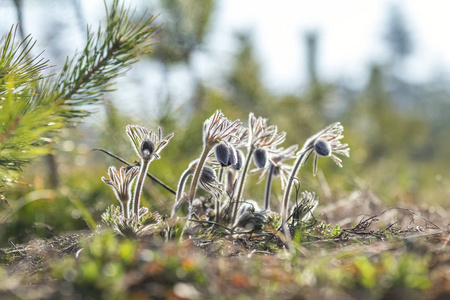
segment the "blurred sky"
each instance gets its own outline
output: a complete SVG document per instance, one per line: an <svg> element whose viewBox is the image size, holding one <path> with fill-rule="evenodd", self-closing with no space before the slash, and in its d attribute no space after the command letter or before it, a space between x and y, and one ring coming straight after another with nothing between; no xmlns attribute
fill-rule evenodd
<svg viewBox="0 0 450 300"><path fill-rule="evenodd" d="M366 81L368 74L368 65L372 62L384 61L387 55L386 46L383 39L388 21L389 6L398 5L402 11L413 40L414 52L408 61L406 67L408 71L404 76L413 81L424 81L436 73L448 71L450 64L450 41L448 37L450 2L434 0L429 1L411 0L400 1L384 0L342 0L338 1L324 0L307 1L283 0L274 1L264 0L227 0L220 2L217 14L218 18L212 45L220 52L220 40L229 37L232 31L247 28L252 30L255 35L254 39L259 57L264 64L264 77L269 86L278 91L291 91L306 81L304 33L310 29L319 32L319 75L328 80L343 78L352 83L359 85Z"/></svg>
<svg viewBox="0 0 450 300"><path fill-rule="evenodd" d="M319 33L319 76L323 79L330 81L340 80L359 88L368 78L368 66L373 62L386 61L386 44L383 40L386 31L389 5L399 5L403 13L413 40L414 52L407 62L405 78L414 81L423 81L439 73L446 73L450 68L450 40L446 32L450 26L449 10L450 2L434 0L427 1L419 0L342 0L338 1L326 0L305 1L295 0L220 0L213 19L212 30L206 48L211 53L196 56L197 67L204 78L214 78L216 74L225 74L236 49L236 42L232 33L239 31L249 31L253 33L256 53L262 64L264 81L273 92L297 92L306 81L305 52L304 33L312 29ZM71 29L62 38L75 44L67 43L67 55L71 55L75 48L82 48L84 35L73 11L73 3L80 3L85 20L95 28L98 21L104 14L104 7L102 1L44 1L24 0L25 32L30 33L39 41L49 39L44 30L49 26L47 18L50 6L58 8L58 15L51 17L58 19L61 24L65 21L72 20ZM12 0L0 0L0 30L6 33L13 22L18 22ZM137 0L125 1L132 6ZM46 57L52 56L51 50L47 50Z"/></svg>

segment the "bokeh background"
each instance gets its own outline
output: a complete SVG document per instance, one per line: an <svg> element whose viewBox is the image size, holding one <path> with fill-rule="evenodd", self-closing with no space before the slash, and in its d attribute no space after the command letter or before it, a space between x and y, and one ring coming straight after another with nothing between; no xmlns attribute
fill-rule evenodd
<svg viewBox="0 0 450 300"><path fill-rule="evenodd" d="M115 84L116 91L105 95L104 104L86 108L95 112L81 124L63 131L52 155L45 156L26 168L21 182L8 186L5 194L11 206L3 205L0 216L0 246L27 241L36 237L51 237L70 231L96 227L106 206L116 203L112 192L101 180L110 165L121 166L118 161L92 149L102 147L133 163L136 158L125 133L126 124L137 124L151 128L161 125L166 133L174 132L175 136L162 154L162 159L151 164L149 171L173 188L187 165L200 154L202 122L218 108L230 119L240 118L245 124L249 112L268 118L270 123L287 132L285 147L295 144L301 146L308 137L332 122L341 121L345 128L345 142L351 146L351 157L343 162L344 168L340 169L330 160L319 160L320 173L313 178L310 163L300 172L301 188L316 191L322 205L345 197L355 190L365 190L377 195L386 206L417 206L444 216L449 207L450 185L450 75L450 43L445 29L450 28L450 20L446 14L450 5L437 1L313 1L305 1L169 0L124 2L136 10L136 18L145 11L158 16L160 31L153 50ZM84 47L87 23L95 31L99 23L104 22L104 4L100 1L74 0L0 0L0 32L3 36L18 22L21 37L31 34L36 41L34 54L42 52L54 67L49 70L48 75L59 71L66 58ZM170 211L174 196L147 180L144 204L164 214ZM248 179L245 197L262 202L264 183L257 185L258 175ZM277 202L283 195L277 181L272 193Z"/></svg>

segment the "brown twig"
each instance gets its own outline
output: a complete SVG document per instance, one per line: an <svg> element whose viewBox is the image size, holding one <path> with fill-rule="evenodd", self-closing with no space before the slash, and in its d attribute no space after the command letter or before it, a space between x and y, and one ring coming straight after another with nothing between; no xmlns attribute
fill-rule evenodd
<svg viewBox="0 0 450 300"><path fill-rule="evenodd" d="M216 225L223 228L227 230L231 233L235 233L235 231L234 230L227 227L218 223L212 221L202 220L188 219L188 221L191 221L199 223L204 223L214 225Z"/></svg>

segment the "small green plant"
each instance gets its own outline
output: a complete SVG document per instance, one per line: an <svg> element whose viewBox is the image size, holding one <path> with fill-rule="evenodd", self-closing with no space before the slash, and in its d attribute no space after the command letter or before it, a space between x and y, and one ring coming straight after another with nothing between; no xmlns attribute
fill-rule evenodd
<svg viewBox="0 0 450 300"><path fill-rule="evenodd" d="M191 234L209 234L210 230L226 228L229 233L264 230L265 226L286 230L287 220L292 220L291 226L303 226L313 217L313 213L318 204L318 199L313 192L298 192L295 203L289 211L291 189L301 166L305 164L308 158L314 153L313 173L316 174L318 156L330 157L342 168L341 160L335 154L349 156L349 149L346 144L340 144L343 128L338 122L333 124L308 139L301 150L297 152L297 144L287 148L279 147L285 140L286 132L278 132L276 125L267 125L268 119L249 114L249 128L243 127L239 120L229 121L219 109L203 124L203 149L200 157L191 162L180 178L170 218L161 218L157 212L152 213L146 208L140 206L143 184L150 162L154 159L159 159L161 150L169 143L173 133L163 138L161 127L157 132L135 125L128 125L126 130L134 149L141 161L136 167L120 168L118 172L113 166L108 169L110 179L102 178L104 182L112 187L121 206L111 206L102 216L104 222L121 234L129 236L168 232L174 228L181 228L178 224L184 224L184 232ZM244 199L244 188L247 175L260 171L260 179L267 177L263 210L256 201ZM280 212L270 211L270 190L273 177L280 177L284 194L284 198ZM202 187L210 196L195 197L198 186ZM188 195L184 192L188 179L192 176ZM294 166L284 162L295 159ZM257 168L249 172L252 162ZM247 148L245 156L239 148ZM227 199L222 204L222 198L226 193ZM134 190L132 194L132 186L136 178Z"/></svg>
<svg viewBox="0 0 450 300"><path fill-rule="evenodd" d="M57 292L55 298L62 298L67 294L79 294L81 298L98 299L125 299L124 291L126 284L125 279L127 272L137 265L138 259L136 255L137 245L136 241L124 239L119 240L110 233L105 233L94 236L92 239L82 241L82 250L78 253L79 259L69 257L59 260L52 265L52 275L57 279L65 283L65 288Z"/></svg>

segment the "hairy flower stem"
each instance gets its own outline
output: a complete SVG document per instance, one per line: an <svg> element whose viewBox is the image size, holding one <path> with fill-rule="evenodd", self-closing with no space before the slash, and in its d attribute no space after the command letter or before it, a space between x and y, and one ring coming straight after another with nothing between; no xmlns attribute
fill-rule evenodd
<svg viewBox="0 0 450 300"><path fill-rule="evenodd" d="M219 223L220 219L220 214L221 200L221 196L217 197L216 196L215 202L215 206L216 210L215 217L216 223ZM221 183L223 183L222 180L223 182L224 167L223 167L219 169L218 177L218 181Z"/></svg>
<svg viewBox="0 0 450 300"><path fill-rule="evenodd" d="M269 210L270 208L270 198L271 188L273 176L274 169L274 165L270 163L270 165L267 176L267 180L266 184L264 200L264 210Z"/></svg>
<svg viewBox="0 0 450 300"><path fill-rule="evenodd" d="M166 184L157 178L153 175L149 173L147 173L147 176L152 180L165 189L171 193L175 195L176 195L176 191L175 191ZM104 149L98 148L93 149L93 151L100 151L118 160L129 167L135 166L133 165L132 165L128 162L120 157L116 155L111 152ZM1 143L1 138L0 141Z"/></svg>
<svg viewBox="0 0 450 300"><path fill-rule="evenodd" d="M290 200L290 196L292 188L293 183L299 170L304 163L304 161L308 156L310 152L311 151L305 151L300 155L298 156L296 160L288 182L285 190L283 198L283 202L281 214L282 220L282 224L285 224L287 219L288 207Z"/></svg>
<svg viewBox="0 0 450 300"><path fill-rule="evenodd" d="M175 203L172 210L171 217L173 217L176 213L176 209L182 197L185 188L186 182L189 176L192 175L192 171L190 167L183 172L178 184L176 195Z"/></svg>
<svg viewBox="0 0 450 300"><path fill-rule="evenodd" d="M212 147L209 145L207 143L204 147L199 160L196 167L194 174L193 180L192 180L190 189L189 198L189 205L190 209L192 208L192 204L194 199L198 184L199 179L205 162Z"/></svg>
<svg viewBox="0 0 450 300"><path fill-rule="evenodd" d="M134 194L133 204L134 216L135 216L137 221L139 221L139 217L140 199L143 187L143 185L146 175L148 167L150 163L150 160L142 160L142 163L140 167L140 171Z"/></svg>
<svg viewBox="0 0 450 300"><path fill-rule="evenodd" d="M127 219L128 221L129 215L129 200L123 200L121 203L122 209L125 219Z"/></svg>
<svg viewBox="0 0 450 300"><path fill-rule="evenodd" d="M249 147L245 163L243 170L241 174L240 182L238 192L236 198L236 202L234 208L231 224L235 224L235 222L237 215L239 205L241 196L242 196L243 190L245 184L245 180L247 175L250 163L252 159L252 157L254 150L252 147Z"/></svg>

